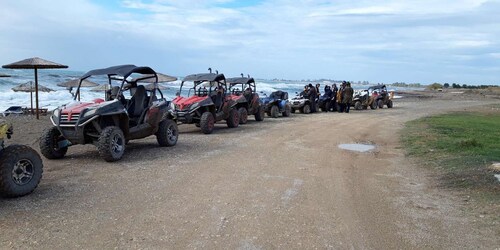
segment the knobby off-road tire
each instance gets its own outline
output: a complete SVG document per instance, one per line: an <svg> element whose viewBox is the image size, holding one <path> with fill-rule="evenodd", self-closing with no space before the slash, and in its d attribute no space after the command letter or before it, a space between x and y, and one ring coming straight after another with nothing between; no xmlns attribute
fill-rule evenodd
<svg viewBox="0 0 500 250"><path fill-rule="evenodd" d="M289 117L291 113L291 106L288 104L286 104L285 107L285 111L282 113L283 117Z"/></svg>
<svg viewBox="0 0 500 250"><path fill-rule="evenodd" d="M248 120L248 112L246 108L242 107L241 106L238 110L239 116L239 124L246 124Z"/></svg>
<svg viewBox="0 0 500 250"><path fill-rule="evenodd" d="M42 177L43 171L43 163L37 152L30 147L22 145L10 145L2 150L0 153L0 197L17 197L29 194L37 187Z"/></svg>
<svg viewBox="0 0 500 250"><path fill-rule="evenodd" d="M356 101L354 105L355 110L360 110L364 107L362 107L362 103L360 101Z"/></svg>
<svg viewBox="0 0 500 250"><path fill-rule="evenodd" d="M176 145L178 138L178 128L176 122L170 119L167 119L162 121L159 125L159 129L156 134L157 141L160 146L164 147L168 147Z"/></svg>
<svg viewBox="0 0 500 250"><path fill-rule="evenodd" d="M98 139L97 147L99 154L104 160L108 162L112 162L120 160L123 156L125 151L125 138L122 131L119 127L113 126L109 126L104 129Z"/></svg>
<svg viewBox="0 0 500 250"><path fill-rule="evenodd" d="M255 120L258 121L263 121L265 116L265 111L263 106L259 106L257 113L255 113Z"/></svg>
<svg viewBox="0 0 500 250"><path fill-rule="evenodd" d="M375 101L373 101L370 106L371 109L373 110L377 109L377 102Z"/></svg>
<svg viewBox="0 0 500 250"><path fill-rule="evenodd" d="M49 159L60 159L64 157L67 152L68 147L59 148L58 143L59 141L64 140L64 138L56 127L52 127L44 130L40 139L39 145L42 155Z"/></svg>
<svg viewBox="0 0 500 250"><path fill-rule="evenodd" d="M271 108L270 114L272 115L269 115L273 118L277 118L279 115L279 107L277 105L273 105Z"/></svg>
<svg viewBox="0 0 500 250"><path fill-rule="evenodd" d="M200 127L201 131L205 134L210 134L213 132L215 121L215 119L212 113L207 111L203 113L200 119Z"/></svg>
<svg viewBox="0 0 500 250"><path fill-rule="evenodd" d="M305 104L307 105L304 105L303 109L303 113L305 114L309 114L311 111L309 104Z"/></svg>
<svg viewBox="0 0 500 250"><path fill-rule="evenodd" d="M393 107L393 103L392 100L389 100L387 104L388 109L389 108L392 108Z"/></svg>
<svg viewBox="0 0 500 250"><path fill-rule="evenodd" d="M229 115L228 118L226 120L227 126L230 128L234 128L238 127L240 119L238 111L234 108L233 108L229 111Z"/></svg>
<svg viewBox="0 0 500 250"><path fill-rule="evenodd" d="M383 100L378 100L377 102L378 108L382 109L384 105Z"/></svg>

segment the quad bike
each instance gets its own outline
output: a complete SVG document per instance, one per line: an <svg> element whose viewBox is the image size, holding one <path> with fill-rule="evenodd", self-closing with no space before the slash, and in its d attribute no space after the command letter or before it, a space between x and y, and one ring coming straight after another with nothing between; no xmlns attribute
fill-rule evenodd
<svg viewBox="0 0 500 250"><path fill-rule="evenodd" d="M323 94L323 95L319 97L317 102L318 104L319 109L321 109L321 111L326 112L332 111L332 107L334 104L334 103L331 96L326 94Z"/></svg>
<svg viewBox="0 0 500 250"><path fill-rule="evenodd" d="M377 107L376 96L370 94L370 89L366 90L356 91L354 95L353 100L351 105L357 110L366 109L369 107L372 109L376 109Z"/></svg>
<svg viewBox="0 0 500 250"><path fill-rule="evenodd" d="M38 185L42 177L43 171L43 163L38 153L30 147L22 145L16 145L4 146L4 139L10 139L13 132L12 125L0 119L0 197L17 197L26 195L34 191L34 190Z"/></svg>
<svg viewBox="0 0 500 250"><path fill-rule="evenodd" d="M261 92L263 94L264 98L260 99L261 103L265 108L264 109L267 115L276 119L281 113L283 117L289 117L291 112L291 108L290 104L288 100L288 93L283 91L275 91L270 94L270 97L265 94Z"/></svg>
<svg viewBox="0 0 500 250"><path fill-rule="evenodd" d="M224 74L212 73L210 68L210 73L195 74L186 76L182 81L179 93L181 93L184 86L188 82L193 83L193 87L188 90L187 97L179 96L172 100L171 105L170 115L173 119L186 124L194 124L199 127L204 134L209 134L213 132L214 126L217 121L226 120L228 128L235 128L239 126L240 118L237 108L237 102L230 97L232 96L226 93L227 87Z"/></svg>
<svg viewBox="0 0 500 250"><path fill-rule="evenodd" d="M230 87L230 98L236 102L236 107L238 111L240 119L239 123L243 124L247 123L248 115L254 115L256 121L263 121L265 116L264 105L261 104L259 96L256 92L256 87L255 80L250 77L243 77L243 73L240 77L232 78L228 78L227 81Z"/></svg>
<svg viewBox="0 0 500 250"><path fill-rule="evenodd" d="M322 95L318 97L317 102L319 109L316 110L320 110L324 112L335 111L337 110L334 100L334 95L337 93L334 93L330 87L329 85L325 86L325 93Z"/></svg>
<svg viewBox="0 0 500 250"><path fill-rule="evenodd" d="M312 105L316 105L316 110L318 110L319 106L317 102L313 103L310 100L306 94L302 93L296 93L296 96L290 100L291 106L291 113L295 113L297 109L300 113L308 114L311 113L311 107Z"/></svg>
<svg viewBox="0 0 500 250"><path fill-rule="evenodd" d="M385 104L388 108L392 108L393 106L393 100L392 102L393 93L389 94L387 90L386 85L378 85L368 88L371 89L373 91L378 91L378 95L375 100L376 104L377 104L378 108L383 108Z"/></svg>
<svg viewBox="0 0 500 250"><path fill-rule="evenodd" d="M121 65L107 68L92 70L82 76L73 102L62 106L54 110L53 114L50 118L54 126L45 130L40 139L40 151L47 159L59 159L64 157L69 147L73 145L84 144L94 144L97 148L99 155L106 161L110 162L119 160L123 157L128 141L155 135L159 146L174 146L178 139L178 130L176 122L168 117L169 106L158 87L157 82L157 73L149 67L138 67L134 65ZM80 90L81 82L89 77L107 75L110 90L106 96L106 100L96 99L91 102L84 102L76 101L80 96ZM140 81L154 78L153 88L150 89L150 96ZM135 82L127 82L127 78L132 75L139 75ZM131 99L126 99L124 95L125 90L130 90ZM117 87L112 85L117 83Z"/></svg>

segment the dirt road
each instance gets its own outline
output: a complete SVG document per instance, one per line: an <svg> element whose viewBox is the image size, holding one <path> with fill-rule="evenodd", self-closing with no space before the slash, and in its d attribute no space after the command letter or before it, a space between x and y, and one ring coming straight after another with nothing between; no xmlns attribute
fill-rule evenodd
<svg viewBox="0 0 500 250"><path fill-rule="evenodd" d="M117 163L107 163L97 157L94 146L81 146L70 148L66 159L56 161L44 159L45 169L44 177L38 189L31 195L17 199L0 200L0 248L67 249L72 248L107 249L113 248L186 249L226 248L233 249L326 249L423 249L482 248L491 249L500 246L500 241L493 228L485 224L476 215L464 211L464 202L460 196L438 187L432 174L405 157L399 141L399 132L405 122L428 114L467 109L474 106L500 102L490 99L465 101L449 98L448 100L410 99L397 101L394 109L355 111L349 114L327 113L308 115L294 114L292 118L267 119L262 123L253 122L235 129L228 129L221 123L213 135L204 135L194 126L184 124L177 147L159 149L154 138L130 142L125 158ZM368 153L359 153L339 149L337 144L364 142L376 144L376 149ZM19 137L37 147L34 135L39 132L34 129Z"/></svg>

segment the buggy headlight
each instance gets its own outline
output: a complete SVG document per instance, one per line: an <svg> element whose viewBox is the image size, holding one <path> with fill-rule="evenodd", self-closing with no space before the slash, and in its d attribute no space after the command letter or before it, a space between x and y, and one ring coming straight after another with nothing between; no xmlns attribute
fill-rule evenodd
<svg viewBox="0 0 500 250"><path fill-rule="evenodd" d="M169 106L170 106L171 109L174 110L176 109L176 106L173 101L171 101Z"/></svg>
<svg viewBox="0 0 500 250"><path fill-rule="evenodd" d="M192 104L190 107L190 109L194 109L198 107L199 105L198 101L197 103Z"/></svg>
<svg viewBox="0 0 500 250"><path fill-rule="evenodd" d="M58 117L60 116L61 109L57 108L53 111L53 116Z"/></svg>
<svg viewBox="0 0 500 250"><path fill-rule="evenodd" d="M89 109L91 110L87 110L83 115L85 117L87 117L95 115L95 114L97 110L98 109Z"/></svg>

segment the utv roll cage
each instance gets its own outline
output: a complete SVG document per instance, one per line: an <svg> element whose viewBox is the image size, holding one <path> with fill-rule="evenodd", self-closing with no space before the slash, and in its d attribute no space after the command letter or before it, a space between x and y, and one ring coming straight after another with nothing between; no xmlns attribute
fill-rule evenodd
<svg viewBox="0 0 500 250"><path fill-rule="evenodd" d="M194 83L193 87L188 90L188 98L193 90L194 94L198 96L211 96L212 92L216 91L216 86L217 88L220 83L226 92L227 86L226 79L224 75L225 74L207 73L205 74L194 74L186 76L183 80L179 91L182 93L182 89L184 85L184 83L189 81ZM199 86L208 82L209 83L208 90L205 86L197 88ZM218 83L218 84L213 84L214 83Z"/></svg>
<svg viewBox="0 0 500 250"><path fill-rule="evenodd" d="M81 83L86 79L92 76L103 75L107 75L108 79L108 83L111 90L112 80L116 80L121 81L121 84L117 96L121 95L124 87L125 83L129 83L126 79L131 75L135 73L144 75L144 76L136 78L133 84L146 79L155 78L154 84L157 84L158 78L157 74L152 68L148 67L140 67L133 65L119 65L101 69L90 70L81 77L74 98L75 101L80 95L80 91Z"/></svg>

